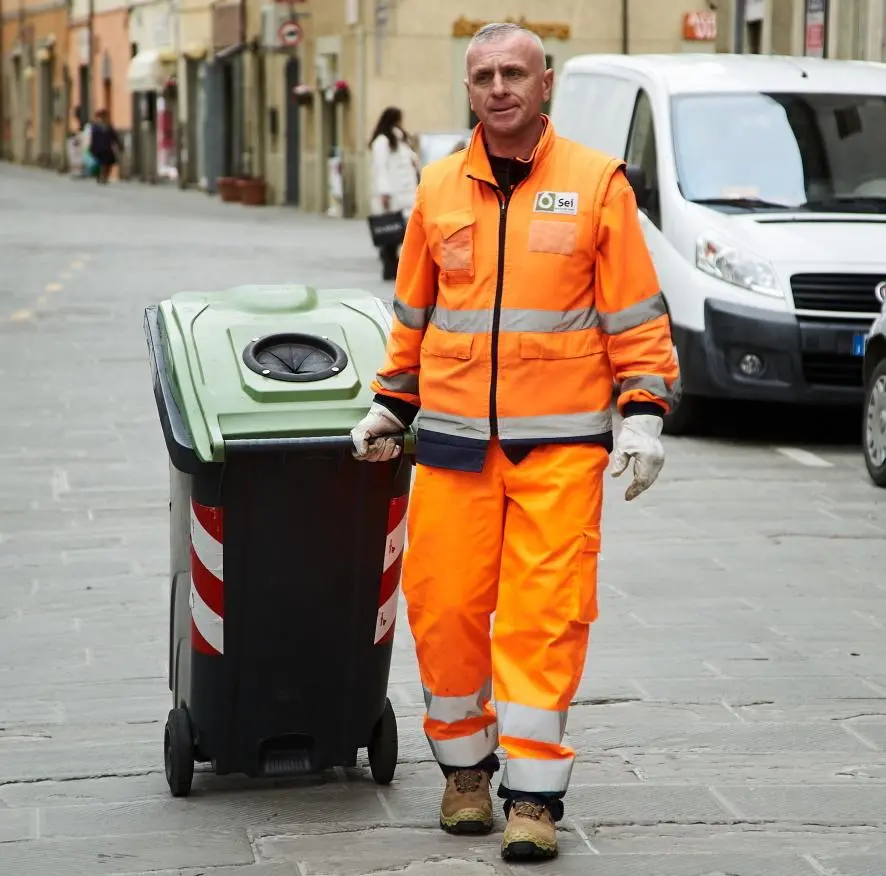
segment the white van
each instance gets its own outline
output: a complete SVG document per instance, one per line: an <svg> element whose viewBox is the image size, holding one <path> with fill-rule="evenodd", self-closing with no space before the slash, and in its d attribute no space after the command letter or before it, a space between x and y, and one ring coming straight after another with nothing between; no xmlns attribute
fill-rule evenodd
<svg viewBox="0 0 886 876"><path fill-rule="evenodd" d="M716 397L825 405L862 402L864 338L886 297L886 64L764 56L682 54L637 56L587 55L566 62L556 88L551 118L559 134L627 161L637 196L644 230L668 307L681 368L681 388L664 428L671 433L690 432L698 421L706 398Z"/></svg>

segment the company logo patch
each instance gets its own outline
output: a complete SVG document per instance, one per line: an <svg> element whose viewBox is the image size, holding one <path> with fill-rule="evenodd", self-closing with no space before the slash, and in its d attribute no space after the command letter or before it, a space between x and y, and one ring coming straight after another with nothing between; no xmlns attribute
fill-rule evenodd
<svg viewBox="0 0 886 876"><path fill-rule="evenodd" d="M537 212L572 215L576 215L578 211L578 192L556 192L546 191L537 193L533 210Z"/></svg>

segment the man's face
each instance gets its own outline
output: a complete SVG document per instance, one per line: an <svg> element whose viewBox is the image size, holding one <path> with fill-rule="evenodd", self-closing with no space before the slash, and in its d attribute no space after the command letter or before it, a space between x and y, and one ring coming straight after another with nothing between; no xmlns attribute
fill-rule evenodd
<svg viewBox="0 0 886 876"><path fill-rule="evenodd" d="M553 79L553 70L545 70L544 59L533 40L519 33L507 38L474 46L467 58L467 77L465 81L472 109L490 133L505 137L513 137L530 127L538 117L543 104L550 99Z"/></svg>

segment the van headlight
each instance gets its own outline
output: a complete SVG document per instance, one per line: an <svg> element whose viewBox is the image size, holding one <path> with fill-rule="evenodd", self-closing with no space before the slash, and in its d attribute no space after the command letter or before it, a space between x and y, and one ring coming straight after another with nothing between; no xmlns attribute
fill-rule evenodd
<svg viewBox="0 0 886 876"><path fill-rule="evenodd" d="M772 266L767 262L749 253L743 251L710 234L703 234L696 243L696 266L701 270L719 279L745 289L774 297L783 298L784 294L779 285Z"/></svg>

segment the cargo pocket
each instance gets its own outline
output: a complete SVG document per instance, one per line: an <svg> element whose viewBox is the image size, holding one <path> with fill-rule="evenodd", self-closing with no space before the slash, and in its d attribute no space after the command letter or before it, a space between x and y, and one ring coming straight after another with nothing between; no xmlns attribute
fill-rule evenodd
<svg viewBox="0 0 886 876"><path fill-rule="evenodd" d="M597 594L597 583L598 561L601 543L600 529L589 529L584 531L578 559L575 592L577 599L577 621L584 623L591 623L596 620L598 615Z"/></svg>
<svg viewBox="0 0 886 876"><path fill-rule="evenodd" d="M525 333L520 336L519 353L521 359L537 359L558 360L583 358L596 355L601 355L604 351L598 331L561 331L541 333Z"/></svg>
<svg viewBox="0 0 886 876"><path fill-rule="evenodd" d="M447 284L469 283L474 279L474 235L475 217L472 210L464 209L444 214L437 218L436 222L441 238L440 260L441 280Z"/></svg>
<svg viewBox="0 0 886 876"><path fill-rule="evenodd" d="M442 358L464 360L470 360L474 339L474 335L462 333L446 332L441 331L435 327L430 327L423 338L420 349L422 353Z"/></svg>

